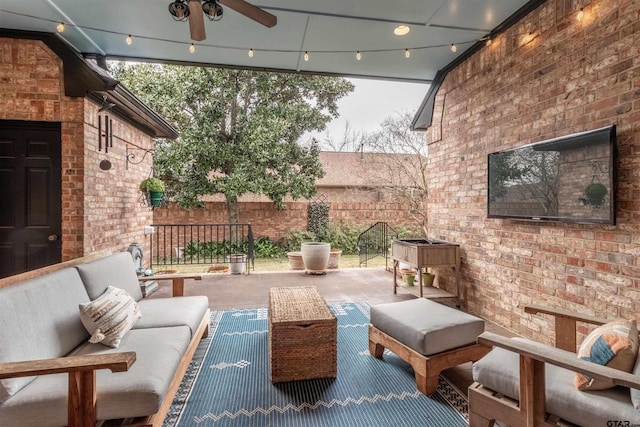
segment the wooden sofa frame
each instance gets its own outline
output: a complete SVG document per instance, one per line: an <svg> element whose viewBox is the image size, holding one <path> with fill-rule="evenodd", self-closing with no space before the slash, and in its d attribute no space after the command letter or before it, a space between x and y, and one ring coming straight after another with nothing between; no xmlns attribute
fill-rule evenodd
<svg viewBox="0 0 640 427"><path fill-rule="evenodd" d="M578 321L594 325L602 325L611 321L606 319L580 315L568 311L538 306L529 306L524 308L526 313L551 315L555 317L555 348L550 346L541 349L541 346L508 338L489 332L479 335L478 342L485 345L499 347L518 353L520 357L520 383L519 388L520 402L507 398L476 382L469 387L469 413L470 427L492 427L497 419L512 426L533 427L552 427L566 425L564 421L558 417L547 413L545 409L545 364L549 363L567 369L585 374L616 385L640 389L640 380L638 376L578 359L575 354L577 349L576 326Z"/></svg>
<svg viewBox="0 0 640 427"><path fill-rule="evenodd" d="M0 379L63 373L68 374L68 427L85 427L96 426L96 370L108 369L114 372L125 372L132 366L136 358L135 352L120 352L111 354L77 356L9 363L0 363ZM210 312L208 309L192 338L184 354L168 387L167 392L158 412L149 416L130 419L108 420L100 424L100 427L161 427L201 339L206 338L209 333ZM99 253L0 279L0 288L6 287L65 268L75 266L101 258L110 254ZM139 280L171 280L173 284L173 296L182 296L184 292L184 279L201 280L202 274L170 274L139 278Z"/></svg>

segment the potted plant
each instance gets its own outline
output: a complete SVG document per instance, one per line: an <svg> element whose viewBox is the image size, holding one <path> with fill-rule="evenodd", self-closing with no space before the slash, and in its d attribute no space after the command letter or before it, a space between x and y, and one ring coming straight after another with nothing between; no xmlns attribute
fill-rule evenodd
<svg viewBox="0 0 640 427"><path fill-rule="evenodd" d="M342 252L343 251L337 248L331 248L330 251L330 255L327 268L330 269L335 269L339 268L339 262Z"/></svg>
<svg viewBox="0 0 640 427"><path fill-rule="evenodd" d="M162 203L165 186L163 181L157 178L153 177L149 177L141 182L139 189L145 194L150 205L156 207L160 206Z"/></svg>
<svg viewBox="0 0 640 427"><path fill-rule="evenodd" d="M585 200L590 206L598 207L602 205L605 197L608 191L606 187L601 183L591 183L585 187L584 191L586 196Z"/></svg>

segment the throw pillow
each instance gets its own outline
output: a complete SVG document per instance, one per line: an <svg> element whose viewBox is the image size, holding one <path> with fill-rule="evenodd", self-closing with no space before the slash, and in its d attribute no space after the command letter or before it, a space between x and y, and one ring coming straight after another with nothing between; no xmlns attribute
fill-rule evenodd
<svg viewBox="0 0 640 427"><path fill-rule="evenodd" d="M112 347L117 348L126 332L130 330L141 315L139 308L135 300L124 290L112 286L108 286L104 293L94 300L87 303L83 303L79 305L81 321L87 330L91 335L89 342L94 343L100 343Z"/></svg>
<svg viewBox="0 0 640 427"><path fill-rule="evenodd" d="M627 372L632 372L638 354L639 340L636 320L617 320L601 326L589 334L581 345L578 354L578 358L588 361ZM576 372L574 383L578 390L601 390L613 387L610 384Z"/></svg>

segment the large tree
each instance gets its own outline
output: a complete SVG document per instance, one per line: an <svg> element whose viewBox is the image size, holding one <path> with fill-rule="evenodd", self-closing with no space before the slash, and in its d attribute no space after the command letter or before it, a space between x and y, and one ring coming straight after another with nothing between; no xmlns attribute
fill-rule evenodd
<svg viewBox="0 0 640 427"><path fill-rule="evenodd" d="M395 113L385 118L379 131L363 136L363 150L378 154L370 158L363 173L368 174L374 181L383 182L399 202L407 207L407 214L427 237L428 229L428 220L426 208L428 192L428 165L426 139L424 132L411 131L411 125L413 114L407 111Z"/></svg>
<svg viewBox="0 0 640 427"><path fill-rule="evenodd" d="M181 135L177 141L157 141L154 162L155 170L167 183L172 199L184 207L202 206L202 196L220 193L224 194L231 223L238 222L238 197L248 193L267 195L279 208L284 208L284 198L288 194L294 199L311 196L316 192L315 181L324 174L319 160L319 149L314 140L305 148L295 142L307 131L322 131L330 120L338 116L337 101L355 89L353 84L341 78L297 74L151 64L113 63L110 68L117 79L177 127Z"/></svg>

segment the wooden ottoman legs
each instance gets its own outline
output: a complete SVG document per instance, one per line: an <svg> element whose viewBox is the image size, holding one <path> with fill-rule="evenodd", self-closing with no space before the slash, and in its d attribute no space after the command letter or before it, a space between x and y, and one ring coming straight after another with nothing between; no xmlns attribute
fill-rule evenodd
<svg viewBox="0 0 640 427"><path fill-rule="evenodd" d="M369 350L371 355L381 360L385 348L390 350L403 360L410 364L414 370L417 388L422 393L429 396L433 394L436 390L439 376L441 371L467 362L472 362L478 360L488 353L491 348L478 344L472 344L462 347L446 351L430 356L425 356L408 347L394 338L388 335L371 325L369 325Z"/></svg>

